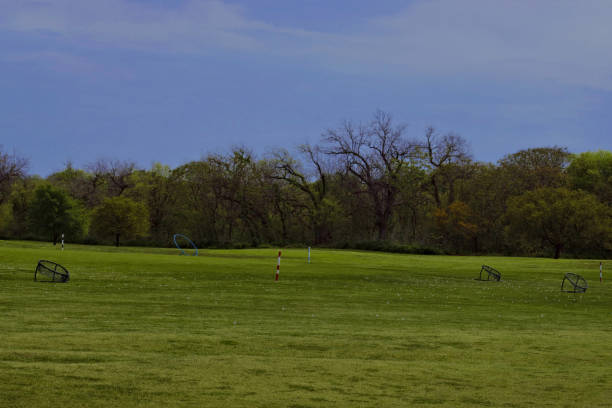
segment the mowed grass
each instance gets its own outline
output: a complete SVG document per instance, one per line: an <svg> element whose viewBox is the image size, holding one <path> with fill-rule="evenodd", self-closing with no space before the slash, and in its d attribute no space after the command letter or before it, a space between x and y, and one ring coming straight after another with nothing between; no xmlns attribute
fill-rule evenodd
<svg viewBox="0 0 612 408"><path fill-rule="evenodd" d="M417 406L474 407L609 407L612 403L612 280L599 284L598 261L489 257L416 256L353 251L313 250L311 264L306 263L306 249L283 250L280 281L275 283L276 249L201 250L198 257L179 256L175 249L93 247L69 245L63 252L47 243L0 241L0 407L396 407ZM39 258L59 262L71 270L71 282L64 284L33 282L33 270ZM559 291L564 272L580 273L591 285L585 295L569 295ZM482 264L492 265L502 273L503 282L475 281Z"/></svg>

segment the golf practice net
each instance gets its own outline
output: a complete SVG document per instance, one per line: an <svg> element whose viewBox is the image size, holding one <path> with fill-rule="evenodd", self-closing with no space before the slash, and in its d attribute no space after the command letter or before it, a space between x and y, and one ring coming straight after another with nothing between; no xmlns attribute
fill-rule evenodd
<svg viewBox="0 0 612 408"><path fill-rule="evenodd" d="M68 270L61 265L57 263L51 261L45 260L40 260L37 265L34 276L34 280L36 281L59 282L63 283L69 281L69 274Z"/></svg>

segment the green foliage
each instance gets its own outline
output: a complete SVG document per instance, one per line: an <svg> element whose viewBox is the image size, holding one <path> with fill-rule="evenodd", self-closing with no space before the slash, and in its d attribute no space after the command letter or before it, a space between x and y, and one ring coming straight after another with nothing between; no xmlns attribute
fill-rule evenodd
<svg viewBox="0 0 612 408"><path fill-rule="evenodd" d="M603 202L612 205L612 152L604 150L600 150L595 152L585 152L575 156L567 169L571 184L574 188L584 190L594 194Z"/></svg>
<svg viewBox="0 0 612 408"><path fill-rule="evenodd" d="M14 185L10 196L8 204L10 208L10 217L7 230L10 237L15 238L32 238L33 234L31 231L32 227L28 219L28 212L34 197L34 192L36 188L44 183L39 177L29 177L21 180Z"/></svg>
<svg viewBox="0 0 612 408"><path fill-rule="evenodd" d="M459 200L468 205L470 214L470 222L478 228L470 243L474 252L492 253L496 251L501 252L504 240L503 230L504 226L503 219L506 209L506 204L509 198L517 192L512 190L512 175L506 169L490 164L480 164L474 166L472 176L460 184L458 189L459 193Z"/></svg>
<svg viewBox="0 0 612 408"><path fill-rule="evenodd" d="M566 186L566 176L564 171L570 161L571 155L565 147L541 147L522 150L513 154L507 155L499 161L500 167L509 174L507 181L514 194L521 193L527 190L531 190L539 188L554 188Z"/></svg>
<svg viewBox="0 0 612 408"><path fill-rule="evenodd" d="M88 176L86 172L83 170L73 168L69 162L63 171L62 171L51 174L47 179L48 182L57 187L61 188L75 198L85 203L87 195L87 180Z"/></svg>
<svg viewBox="0 0 612 408"><path fill-rule="evenodd" d="M565 188L543 188L528 192L509 201L507 213L508 233L514 238L536 249L540 245L545 245L553 248L555 258L559 258L562 251L566 250L577 251L586 247L601 246L612 241L612 214L609 207L599 202L595 196L578 191L572 191Z"/></svg>
<svg viewBox="0 0 612 408"><path fill-rule="evenodd" d="M432 247L428 247L416 245L407 245L397 244L386 241L362 241L353 244L347 243L342 245L342 249L353 249L384 252L393 253L407 254L430 255L439 255L443 252Z"/></svg>
<svg viewBox="0 0 612 408"><path fill-rule="evenodd" d="M0 204L0 237L5 237L9 236L8 230L10 225L12 221L12 211L10 203Z"/></svg>
<svg viewBox="0 0 612 408"><path fill-rule="evenodd" d="M105 199L101 205L95 208L92 214L91 227L92 234L101 238L113 238L116 246L119 246L121 238L126 239L131 239L146 234L149 228L148 212L145 206L126 197L115 197Z"/></svg>
<svg viewBox="0 0 612 408"><path fill-rule="evenodd" d="M63 232L71 240L77 239L83 234L84 221L82 211L77 202L68 195L64 190L46 184L38 187L34 192L34 196L30 204L28 211L28 218L32 230L44 236L50 237L53 243L57 243Z"/></svg>
<svg viewBox="0 0 612 408"><path fill-rule="evenodd" d="M161 246L167 245L170 241L172 235L176 232L177 221L179 217L176 210L177 201L179 190L179 184L176 177L173 177L173 172L168 166L164 166L159 163L154 163L150 171L139 170L135 172L130 176L134 186L126 191L125 195L130 198L145 205L148 210L150 226L150 244Z"/></svg>
<svg viewBox="0 0 612 408"><path fill-rule="evenodd" d="M545 255L551 246L556 256L611 256L612 241L607 231L612 200L612 153L607 151L589 152L573 156L564 147L542 147L523 150L507 155L496 164L472 162L468 141L451 132L441 136L430 127L419 141L404 138L404 125L395 125L388 114L378 111L370 123L363 125L347 121L342 127L324 132L321 144L299 146L296 155L280 148L258 159L247 147L237 147L226 153L212 154L173 169L157 162L148 170L137 168L134 162L102 159L76 170L71 164L44 180L24 175L26 161L0 152L0 236L15 239L37 239L43 231L28 220L36 188L43 182L63 191L87 210L78 213L79 223L84 231L91 222L93 230L80 242L93 244L110 240L126 245L171 246L174 233L187 234L199 247L220 248L305 245L335 247L357 242L366 243L362 248L416 253L422 248L438 248L445 253L480 254ZM553 189L542 206L556 208L566 202L565 210L530 212L523 209L528 204L515 198L540 189ZM113 197L123 197L138 206L137 214L120 218L119 202L128 209L133 207L120 200L113 206L103 201ZM575 218L583 219L564 228L547 226ZM584 208L592 203L595 215ZM543 225L554 232L541 233ZM599 198L600 203L593 203L591 194ZM584 204L569 205L567 201Z"/></svg>
<svg viewBox="0 0 612 408"><path fill-rule="evenodd" d="M456 201L445 208L438 208L434 210L434 217L436 222L437 230L446 246L460 252L467 249L477 251L477 248L474 248L475 240L478 235L478 225L476 225L472 212L469 206L461 201Z"/></svg>

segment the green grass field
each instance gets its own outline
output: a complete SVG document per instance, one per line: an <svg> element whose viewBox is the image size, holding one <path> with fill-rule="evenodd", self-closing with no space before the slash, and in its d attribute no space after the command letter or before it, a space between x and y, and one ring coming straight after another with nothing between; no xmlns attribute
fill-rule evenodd
<svg viewBox="0 0 612 408"><path fill-rule="evenodd" d="M312 263L306 264L306 250L283 250L280 281L275 283L276 249L202 250L199 257L180 256L172 249L94 247L69 245L63 252L47 243L0 241L0 407L400 407L415 406L476 407L610 407L612 403L612 280L599 284L598 261L487 257L416 256L353 251L313 250ZM33 282L33 271L39 258L59 262L71 270L71 282L64 284ZM583 296L559 292L564 272L580 273L591 286ZM494 265L502 274L502 283L475 281L482 264Z"/></svg>

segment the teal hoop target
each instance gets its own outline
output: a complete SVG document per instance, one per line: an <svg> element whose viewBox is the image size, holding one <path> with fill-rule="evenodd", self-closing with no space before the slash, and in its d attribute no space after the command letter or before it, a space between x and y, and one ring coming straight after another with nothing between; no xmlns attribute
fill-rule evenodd
<svg viewBox="0 0 612 408"><path fill-rule="evenodd" d="M177 241L177 238L181 238L188 242L192 247L195 251L195 253L191 256L197 256L198 254L198 249L191 239L190 241L190 239L186 236L181 234L176 234L173 236L173 240L176 247L181 251L181 255L186 255L185 250L181 247Z"/></svg>

